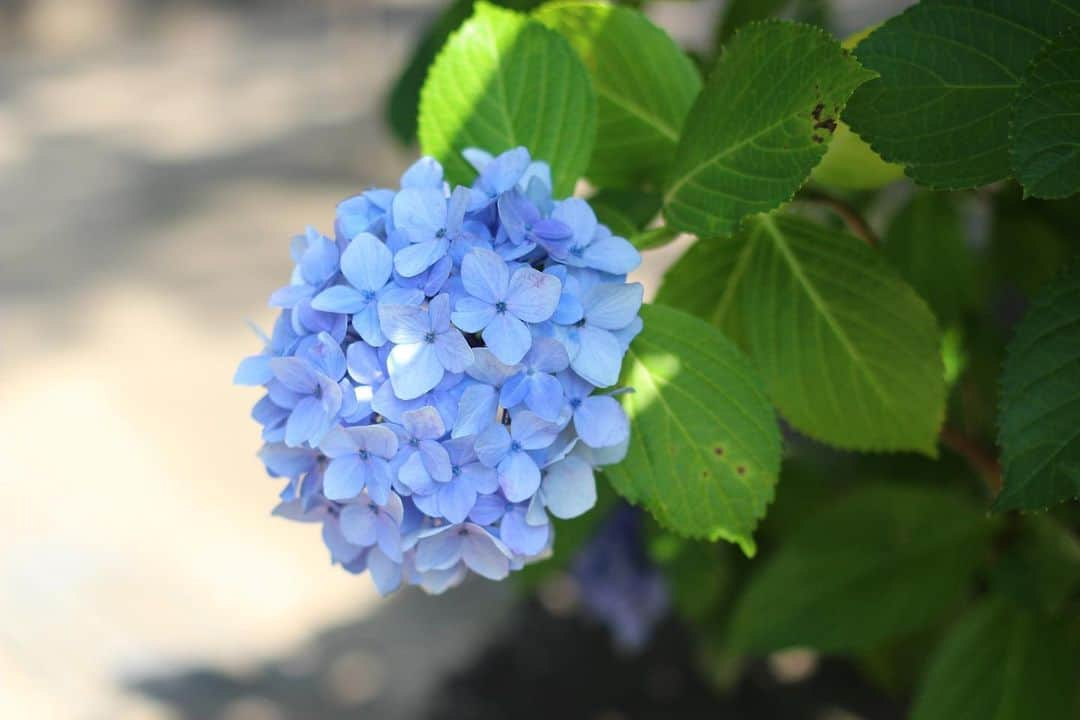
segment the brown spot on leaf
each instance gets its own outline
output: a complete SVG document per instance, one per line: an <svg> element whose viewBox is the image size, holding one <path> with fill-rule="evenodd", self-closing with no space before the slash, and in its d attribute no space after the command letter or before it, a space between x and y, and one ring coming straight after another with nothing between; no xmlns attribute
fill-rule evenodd
<svg viewBox="0 0 1080 720"><path fill-rule="evenodd" d="M813 127L815 129L827 129L830 133L835 132L837 125L835 118L829 117L816 123Z"/></svg>
<svg viewBox="0 0 1080 720"><path fill-rule="evenodd" d="M745 475L746 471L746 467L739 465L741 466L737 466L736 471L739 475Z"/></svg>
<svg viewBox="0 0 1080 720"><path fill-rule="evenodd" d="M719 446L718 446L714 448L714 453L718 456L722 456L724 455L724 451L723 447Z"/></svg>
<svg viewBox="0 0 1080 720"><path fill-rule="evenodd" d="M820 120L821 114L824 109L824 104L819 102L813 109L811 114L813 119L816 121Z"/></svg>
<svg viewBox="0 0 1080 720"><path fill-rule="evenodd" d="M813 142L820 144L824 142L824 138L817 134L813 134L812 137Z"/></svg>

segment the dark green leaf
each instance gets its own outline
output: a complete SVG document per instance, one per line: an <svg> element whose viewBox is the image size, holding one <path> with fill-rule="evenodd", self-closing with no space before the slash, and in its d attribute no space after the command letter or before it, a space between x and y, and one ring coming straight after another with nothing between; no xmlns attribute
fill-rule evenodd
<svg viewBox="0 0 1080 720"><path fill-rule="evenodd" d="M524 144L534 157L551 164L556 195L568 195L588 164L595 136L596 102L589 76L572 48L560 35L527 17L478 1L475 15L453 34L431 68L421 94L419 136L423 152L442 161L451 182L469 183L475 173L460 155L463 148L476 147L495 153Z"/></svg>
<svg viewBox="0 0 1080 720"><path fill-rule="evenodd" d="M889 261L929 304L940 321L947 324L955 323L963 310L972 306L974 265L967 246L962 223L954 199L945 193L919 192L894 217L885 235L884 254Z"/></svg>
<svg viewBox="0 0 1080 720"><path fill-rule="evenodd" d="M823 156L845 102L857 86L874 76L846 54L836 42L820 29L792 23L770 21L748 24L734 36L687 118L666 187L663 212L671 226L703 236L728 235L745 215L772 210L792 197Z"/></svg>
<svg viewBox="0 0 1080 720"><path fill-rule="evenodd" d="M1011 173L1008 152L1009 108L1028 63L1050 38L1069 24L1080 21L1080 0L1037 2L1030 0L926 0L888 21L860 43L855 53L865 66L880 73L881 77L864 85L853 96L843 117L885 160L906 164L908 174L920 183L942 190L973 187L1007 177Z"/></svg>
<svg viewBox="0 0 1080 720"><path fill-rule="evenodd" d="M1048 614L1058 613L1066 600L1080 585L1080 542L1071 531L1049 515L1025 515L1018 521L1019 527L1010 541L1010 545L996 565L994 574L995 586L1001 592L1010 595L1017 603Z"/></svg>
<svg viewBox="0 0 1080 720"><path fill-rule="evenodd" d="M640 12L596 2L554 2L539 8L534 17L563 34L578 52L590 72L597 95L597 139L587 173L597 185L633 187L649 181L654 187L660 184L678 140L685 116L701 88L701 80L692 62L664 31L654 25Z"/></svg>
<svg viewBox="0 0 1080 720"><path fill-rule="evenodd" d="M825 652L867 649L889 638L912 632L934 621L964 598L974 571L987 547L990 526L980 509L948 491L889 485L866 486L808 516L750 581L732 614L730 637L731 646L741 651L766 652L792 646L808 646Z"/></svg>
<svg viewBox="0 0 1080 720"><path fill-rule="evenodd" d="M945 387L937 325L928 307L866 243L844 232L827 229L802 218L783 214L748 218L737 237L752 246L740 290L742 330L752 358L765 379L773 399L787 420L807 435L842 448L865 451L912 450L931 455L936 454L936 436L944 415Z"/></svg>
<svg viewBox="0 0 1080 720"><path fill-rule="evenodd" d="M1075 718L1079 648L1073 647L1062 623L1040 619L1037 615L1023 611L1000 599L989 599L972 610L954 626L936 651L915 700L911 718L915 720L1068 720Z"/></svg>
<svg viewBox="0 0 1080 720"><path fill-rule="evenodd" d="M1012 166L1027 195L1044 198L1066 197L1080 189L1080 106L1080 27L1073 27L1043 49L1029 68L1013 101L1010 150Z"/></svg>
<svg viewBox="0 0 1080 720"><path fill-rule="evenodd" d="M718 327L731 339L741 344L742 338L739 293L745 279L753 246L742 235L696 241L664 275L663 282L657 295L657 302L689 312Z"/></svg>
<svg viewBox="0 0 1080 720"><path fill-rule="evenodd" d="M622 237L629 238L641 231L657 216L660 210L660 196L656 193L642 191L604 188L587 200L602 224L607 225L612 232Z"/></svg>
<svg viewBox="0 0 1080 720"><path fill-rule="evenodd" d="M1080 271L1074 269L1039 291L1010 344L1002 376L999 442L1003 449L1004 486L994 505L994 510L1039 509L1080 495Z"/></svg>
<svg viewBox="0 0 1080 720"><path fill-rule="evenodd" d="M621 384L635 389L621 397L631 420L631 442L626 460L604 471L618 492L634 503L644 506L663 526L688 537L728 540L739 544L748 555L755 551L752 533L773 495L780 462L780 438L778 425L759 378L739 350L715 328L687 314L659 305L643 306L644 331L634 340L625 359Z"/></svg>

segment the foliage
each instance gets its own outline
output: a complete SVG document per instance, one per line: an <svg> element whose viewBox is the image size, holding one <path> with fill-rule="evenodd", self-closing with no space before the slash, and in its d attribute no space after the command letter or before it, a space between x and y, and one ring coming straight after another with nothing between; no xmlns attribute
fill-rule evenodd
<svg viewBox="0 0 1080 720"><path fill-rule="evenodd" d="M603 470L604 486L649 512L650 557L667 575L675 608L694 628L712 667L796 645L849 656L872 677L910 699L914 718L1077 718L1080 597L1080 266L1077 261L1080 175L1080 0L924 0L839 44L831 35L831 3L821 0L732 0L716 20L714 47L686 52L632 2L502 2L515 10L458 0L433 27L402 80L413 84L430 63L419 112L421 148L444 162L450 179L467 183L474 175L459 153L470 145L498 151L521 144L552 166L555 186L565 195L584 177L598 219L640 250L664 245L680 234L692 235L666 272L622 367L620 401L632 420L626 460ZM555 555L563 564L596 520L579 520L557 536ZM395 91L395 123L408 106Z"/></svg>

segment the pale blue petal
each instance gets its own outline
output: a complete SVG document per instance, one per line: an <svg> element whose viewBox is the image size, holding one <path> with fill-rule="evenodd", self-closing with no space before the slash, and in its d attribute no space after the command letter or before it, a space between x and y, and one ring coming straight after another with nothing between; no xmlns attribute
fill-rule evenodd
<svg viewBox="0 0 1080 720"><path fill-rule="evenodd" d="M348 430L357 449L365 450L374 455L386 459L390 459L397 453L399 444L396 434L388 428L381 425L373 425L350 428Z"/></svg>
<svg viewBox="0 0 1080 720"><path fill-rule="evenodd" d="M460 438L479 434L496 422L496 414L499 402L495 389L487 385L474 384L464 390L459 401L457 417L451 434L453 438Z"/></svg>
<svg viewBox="0 0 1080 720"><path fill-rule="evenodd" d="M527 450L536 450L545 448L551 445L560 431L559 426L542 418L533 412L524 410L514 414L511 425L511 432L513 440L519 443L521 447Z"/></svg>
<svg viewBox="0 0 1080 720"><path fill-rule="evenodd" d="M534 342L526 361L527 364L537 371L544 373L555 373L565 370L569 365L569 356L564 346L559 341L552 338L540 338Z"/></svg>
<svg viewBox="0 0 1080 720"><path fill-rule="evenodd" d="M421 343L431 329L429 316L426 310L420 307L412 305L399 305L384 303L380 303L378 308L380 323L383 332L390 341L399 344Z"/></svg>
<svg viewBox="0 0 1080 720"><path fill-rule="evenodd" d="M537 526L529 525L526 521L526 514L523 510L515 509L505 515L499 527L499 535L504 544L512 551L527 556L532 556L541 552L547 545L550 533L550 524L545 524Z"/></svg>
<svg viewBox="0 0 1080 720"><path fill-rule="evenodd" d="M363 548L348 543L341 533L335 521L329 519L323 524L322 537L325 544L330 551L332 562L344 565L353 561L364 552Z"/></svg>
<svg viewBox="0 0 1080 720"><path fill-rule="evenodd" d="M365 462L368 469L367 488L369 494L373 501L380 505L386 504L389 500L393 483L393 475L389 463L382 458L374 457Z"/></svg>
<svg viewBox="0 0 1080 720"><path fill-rule="evenodd" d="M458 562L462 558L464 536L458 533L460 526L448 526L437 534L422 539L417 546L415 562L418 571L423 572L431 570L448 569Z"/></svg>
<svg viewBox="0 0 1080 720"><path fill-rule="evenodd" d="M372 302L352 316L352 325L365 343L375 348L380 347L386 343L387 339L382 331L376 303Z"/></svg>
<svg viewBox="0 0 1080 720"><path fill-rule="evenodd" d="M538 373L530 378L525 399L527 407L544 420L553 423L558 419L565 403L561 383L552 375Z"/></svg>
<svg viewBox="0 0 1080 720"><path fill-rule="evenodd" d="M318 375L311 367L309 363L301 359L293 357L273 358L270 362L270 367L277 380L286 388L296 393L307 394L313 393L319 385Z"/></svg>
<svg viewBox="0 0 1080 720"><path fill-rule="evenodd" d="M471 295L490 304L494 304L503 300L506 294L510 280L509 271L504 260L494 252L481 248L474 248L463 259L461 267L461 276L464 288Z"/></svg>
<svg viewBox="0 0 1080 720"><path fill-rule="evenodd" d="M506 408L514 408L524 400L529 391L528 375L521 373L507 380L503 386L499 395L499 404Z"/></svg>
<svg viewBox="0 0 1080 720"><path fill-rule="evenodd" d="M405 400L417 398L434 388L442 378L445 371L432 344L424 342L395 346L388 358L388 371L394 391L398 398Z"/></svg>
<svg viewBox="0 0 1080 720"><path fill-rule="evenodd" d="M573 230L575 243L584 246L591 242L597 229L598 222L594 212L585 200L578 198L569 198L556 204L552 212L551 217L562 222Z"/></svg>
<svg viewBox="0 0 1080 720"><path fill-rule="evenodd" d="M590 325L607 330L617 330L627 326L631 323L641 307L643 295L643 286L639 283L624 284L620 283L603 283L594 286L587 291L583 298L586 319Z"/></svg>
<svg viewBox="0 0 1080 720"><path fill-rule="evenodd" d="M505 299L508 311L524 321L534 323L543 322L551 317L558 304L562 286L558 278L553 275L541 272L529 267L521 267L511 276Z"/></svg>
<svg viewBox="0 0 1080 720"><path fill-rule="evenodd" d="M466 371L468 375L474 379L497 388L503 384L505 380L517 373L519 369L514 366L503 363L487 348L474 348L474 363Z"/></svg>
<svg viewBox="0 0 1080 720"><path fill-rule="evenodd" d="M496 471L492 468L486 466L479 462L472 462L461 468L460 481L464 481L471 485L478 494L488 494L496 492L499 486Z"/></svg>
<svg viewBox="0 0 1080 720"><path fill-rule="evenodd" d="M462 155L477 172L482 172L489 163L493 160L493 156L488 152L481 149L469 147L463 150Z"/></svg>
<svg viewBox="0 0 1080 720"><path fill-rule="evenodd" d="M492 580L503 580L509 573L509 559L510 553L488 533L477 526L469 526L471 531L464 538L461 556L466 565L475 573Z"/></svg>
<svg viewBox="0 0 1080 720"><path fill-rule="evenodd" d="M416 243L408 246L397 252L394 258L394 268L404 277L414 277L425 271L446 255L449 244L445 238L437 238Z"/></svg>
<svg viewBox="0 0 1080 720"><path fill-rule="evenodd" d="M355 455L358 449L352 434L348 431L341 427L337 426L329 430L322 438L319 445L320 450L330 458L336 458L348 455Z"/></svg>
<svg viewBox="0 0 1080 720"><path fill-rule="evenodd" d="M451 329L438 335L434 343L436 352L440 362L446 370L452 373L462 373L473 363L473 351L461 333L456 329Z"/></svg>
<svg viewBox="0 0 1080 720"><path fill-rule="evenodd" d="M586 326L579 329L578 336L579 350L572 360L571 366L576 373L589 382L598 387L607 387L617 383L624 353L622 346L609 331Z"/></svg>
<svg viewBox="0 0 1080 720"><path fill-rule="evenodd" d="M584 251L583 260L592 268L616 275L625 275L641 265L641 255L630 242L621 237L608 234L595 240Z"/></svg>
<svg viewBox="0 0 1080 720"><path fill-rule="evenodd" d="M399 526L387 513L381 512L376 516L375 525L375 534L378 547L390 560L398 563L402 562L401 540Z"/></svg>
<svg viewBox="0 0 1080 720"><path fill-rule="evenodd" d="M328 465L323 480L323 493L329 500L342 501L354 498L363 490L366 483L368 473L364 464L357 455L347 455L333 459Z"/></svg>
<svg viewBox="0 0 1080 720"><path fill-rule="evenodd" d="M496 314L495 306L485 301L468 296L458 298L452 317L453 324L465 332L473 333L481 331L489 324Z"/></svg>
<svg viewBox="0 0 1080 720"><path fill-rule="evenodd" d="M440 415L434 407L426 406L422 408L404 413L402 423L410 436L418 439L437 440L445 434L445 426Z"/></svg>
<svg viewBox="0 0 1080 720"><path fill-rule="evenodd" d="M354 342L348 346L346 355L348 374L359 383L365 385L376 385L385 380L385 371L377 351L364 342Z"/></svg>
<svg viewBox="0 0 1080 720"><path fill-rule="evenodd" d="M472 509L469 514L469 519L480 525L491 525L500 520L504 515L507 504L506 499L499 495L488 494L478 497Z"/></svg>
<svg viewBox="0 0 1080 720"><path fill-rule="evenodd" d="M285 444L295 447L309 441L325 432L326 415L320 400L314 397L306 397L299 402L290 415L286 425L285 436Z"/></svg>
<svg viewBox="0 0 1080 720"><path fill-rule="evenodd" d="M593 469L584 460L572 455L546 468L542 483L542 493L546 507L556 518L565 519L577 517L585 513L596 504L597 494Z"/></svg>
<svg viewBox="0 0 1080 720"><path fill-rule="evenodd" d="M339 524L340 530L345 539L352 544L366 547L376 544L376 523L377 513L373 511L366 505L348 505L339 513Z"/></svg>
<svg viewBox="0 0 1080 720"><path fill-rule="evenodd" d="M507 499L512 502L524 501L534 494L539 487L541 478L539 470L532 458L526 452L511 452L498 465L498 477L499 483Z"/></svg>
<svg viewBox="0 0 1080 720"><path fill-rule="evenodd" d="M294 284L280 288L272 293L269 300L270 307L288 308L292 308L303 300L310 299L315 293L316 289L310 285L304 284Z"/></svg>
<svg viewBox="0 0 1080 720"><path fill-rule="evenodd" d="M436 487L431 476L425 467L422 458L419 453L412 453L398 471L398 480L412 492L421 495L429 495L436 491Z"/></svg>
<svg viewBox="0 0 1080 720"><path fill-rule="evenodd" d="M447 201L441 188L403 188L394 198L392 207L394 227L411 231L417 231L427 235L424 239L433 238L436 232L445 227Z"/></svg>
<svg viewBox="0 0 1080 720"><path fill-rule="evenodd" d="M494 424L477 436L475 443L475 450L479 461L490 467L494 467L500 463L509 451L511 444L511 438L505 427L500 424Z"/></svg>
<svg viewBox="0 0 1080 720"><path fill-rule="evenodd" d="M437 482L442 483L449 482L452 476L452 470L449 456L444 447L433 440L427 440L420 443L418 454L421 458L424 466L431 478Z"/></svg>
<svg viewBox="0 0 1080 720"><path fill-rule="evenodd" d="M610 447L624 442L629 436L629 421L619 402L610 396L600 395L586 398L575 411L574 416L575 428L584 443L594 448Z"/></svg>
<svg viewBox="0 0 1080 720"><path fill-rule="evenodd" d="M527 326L520 320L509 313L497 313L491 321L482 332L482 337L488 347L501 362L512 365L520 362L531 346L532 337Z"/></svg>
<svg viewBox="0 0 1080 720"><path fill-rule="evenodd" d="M359 290L373 292L380 290L388 281L394 265L392 253L380 239L368 233L361 233L352 240L342 255L341 262L341 270L350 283Z"/></svg>
<svg viewBox="0 0 1080 720"><path fill-rule="evenodd" d="M402 577L401 566L383 553L377 547L370 551L367 560L368 569L378 592L385 597L397 590L400 586Z"/></svg>
<svg viewBox="0 0 1080 720"><path fill-rule="evenodd" d="M311 307L320 311L345 314L355 314L368 306L369 300L359 291L352 287L344 285L335 285L324 290L314 297L311 302Z"/></svg>
<svg viewBox="0 0 1080 720"><path fill-rule="evenodd" d="M415 187L422 188L435 188L441 190L443 183L443 169L440 163L432 157L422 157L409 167L401 177L399 185L403 188Z"/></svg>
<svg viewBox="0 0 1080 720"><path fill-rule="evenodd" d="M442 486L438 491L438 507L440 514L452 523L460 523L465 521L477 500L477 493L470 483L462 482L460 478Z"/></svg>
<svg viewBox="0 0 1080 720"><path fill-rule="evenodd" d="M233 379L233 384L248 386L259 386L267 383L275 376L270 364L271 356L261 354L244 358L237 369Z"/></svg>

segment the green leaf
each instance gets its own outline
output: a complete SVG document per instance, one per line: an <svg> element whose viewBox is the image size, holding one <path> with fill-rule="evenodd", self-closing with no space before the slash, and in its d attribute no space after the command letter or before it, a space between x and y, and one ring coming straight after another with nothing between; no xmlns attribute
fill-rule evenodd
<svg viewBox="0 0 1080 720"><path fill-rule="evenodd" d="M1074 269L1037 293L1009 346L1002 376L999 443L1003 449L1003 488L993 505L996 511L1015 509L1036 510L1080 495L1080 270Z"/></svg>
<svg viewBox="0 0 1080 720"><path fill-rule="evenodd" d="M466 147L476 147L496 153L524 144L536 158L551 164L555 195L568 195L588 164L595 136L596 102L589 76L574 51L560 35L522 15L478 1L475 15L453 34L433 64L421 94L419 136L423 152L441 161L451 182L468 183L475 174L460 154Z"/></svg>
<svg viewBox="0 0 1080 720"><path fill-rule="evenodd" d="M535 17L564 35L578 52L590 73L597 96L597 139L586 175L597 185L633 187L649 181L656 187L661 182L677 143L686 114L701 88L701 80L692 62L671 38L639 12L598 2L554 2L537 9Z"/></svg>
<svg viewBox="0 0 1080 720"><path fill-rule="evenodd" d="M740 292L742 325L749 351L782 415L804 434L842 448L862 451L913 450L934 456L938 429L944 416L945 386L937 324L927 305L887 265L881 257L856 237L789 215L759 216L746 220L738 237L753 245Z"/></svg>
<svg viewBox="0 0 1080 720"><path fill-rule="evenodd" d="M859 61L881 75L855 92L843 117L887 161L905 163L908 175L918 182L940 190L975 187L1009 176L1008 137L1010 104L1030 60L1060 29L1080 20L1080 0L1037 2L1030 0L926 0L891 19L860 43L856 51Z"/></svg>
<svg viewBox="0 0 1080 720"><path fill-rule="evenodd" d="M826 154L814 169L811 176L812 180L825 186L846 190L874 190L905 177L903 166L885 162L863 140L853 133L848 125L841 121L838 125Z"/></svg>
<svg viewBox="0 0 1080 720"><path fill-rule="evenodd" d="M656 302L686 311L720 328L731 339L742 345L741 318L739 292L745 280L753 245L740 235L696 241L666 272L656 298Z"/></svg>
<svg viewBox="0 0 1080 720"><path fill-rule="evenodd" d="M913 720L1069 720L1076 717L1075 709L1078 648L1071 647L1070 638L1060 622L1048 621L1014 607L1002 600L992 598L979 605L956 623L934 654L915 700L911 716Z"/></svg>
<svg viewBox="0 0 1080 720"><path fill-rule="evenodd" d="M728 235L745 215L772 210L792 197L823 156L841 110L854 88L875 75L864 69L821 29L799 24L773 21L749 24L736 33L687 118L664 195L664 216L674 228L708 236Z"/></svg>
<svg viewBox="0 0 1080 720"><path fill-rule="evenodd" d="M943 324L952 324L958 321L962 312L972 306L974 267L967 245L963 225L954 200L947 193L919 192L894 217L885 235L884 254L889 261L928 303Z"/></svg>
<svg viewBox="0 0 1080 720"><path fill-rule="evenodd" d="M1018 526L1010 536L1010 544L994 568L994 586L1000 592L1008 595L1017 603L1050 615L1057 613L1080 585L1080 540L1068 529L1051 516L1029 514L1018 520Z"/></svg>
<svg viewBox="0 0 1080 720"><path fill-rule="evenodd" d="M729 545L687 539L653 526L649 528L648 547L649 556L663 571L676 610L683 619L696 623L707 622L731 592L736 582L733 554L735 550Z"/></svg>
<svg viewBox="0 0 1080 720"><path fill-rule="evenodd" d="M974 572L988 544L990 526L980 509L948 491L885 484L865 486L807 517L750 580L733 611L729 636L732 647L743 652L766 652L792 646L807 646L826 652L868 649L891 637L913 632L933 622L964 598Z"/></svg>
<svg viewBox="0 0 1080 720"><path fill-rule="evenodd" d="M1011 144L1010 150L1011 162L1017 178L1024 187L1026 196L1045 198L1066 197L1080 189L1080 115L1080 27L1072 27L1044 49L1028 69L1012 105Z"/></svg>
<svg viewBox="0 0 1080 720"><path fill-rule="evenodd" d="M588 201L600 222L608 226L613 233L628 239L642 230L657 216L660 210L660 198L658 194L644 191L604 188L591 197Z"/></svg>
<svg viewBox="0 0 1080 720"><path fill-rule="evenodd" d="M780 463L780 436L776 418L759 379L744 356L716 329L685 313L657 304L642 307L644 330L631 344L619 383L635 390L621 397L631 421L631 440L626 460L604 470L616 490L631 502L645 507L661 524L682 535L696 538L723 539L739 544L748 556L756 550L751 534L771 501Z"/></svg>
<svg viewBox="0 0 1080 720"><path fill-rule="evenodd" d="M461 25L472 13L475 0L453 0L424 32L407 64L393 85L386 102L386 119L394 135L404 143L411 144L416 140L418 111L421 89L430 66L452 31ZM494 4L519 10L529 10L539 5L542 0L500 0Z"/></svg>

